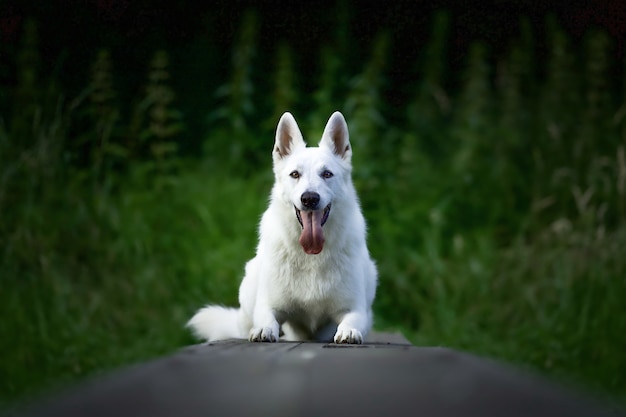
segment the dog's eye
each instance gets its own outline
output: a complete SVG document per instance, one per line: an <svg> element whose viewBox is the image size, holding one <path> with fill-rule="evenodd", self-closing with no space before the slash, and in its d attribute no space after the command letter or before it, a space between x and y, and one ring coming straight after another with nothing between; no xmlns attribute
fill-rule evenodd
<svg viewBox="0 0 626 417"><path fill-rule="evenodd" d="M335 175L331 172L332 171L326 170L322 172L321 176L325 179L327 179L332 177Z"/></svg>
<svg viewBox="0 0 626 417"><path fill-rule="evenodd" d="M300 178L300 173L297 171L293 171L289 174L292 178L296 179Z"/></svg>

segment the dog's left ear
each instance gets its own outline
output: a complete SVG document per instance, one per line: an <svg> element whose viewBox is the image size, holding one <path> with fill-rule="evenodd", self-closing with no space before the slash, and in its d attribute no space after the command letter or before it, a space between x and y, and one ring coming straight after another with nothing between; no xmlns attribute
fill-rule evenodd
<svg viewBox="0 0 626 417"><path fill-rule="evenodd" d="M325 146L332 150L334 154L349 162L352 155L352 151L349 139L349 134L347 124L343 115L337 111L331 115L324 130L319 146Z"/></svg>

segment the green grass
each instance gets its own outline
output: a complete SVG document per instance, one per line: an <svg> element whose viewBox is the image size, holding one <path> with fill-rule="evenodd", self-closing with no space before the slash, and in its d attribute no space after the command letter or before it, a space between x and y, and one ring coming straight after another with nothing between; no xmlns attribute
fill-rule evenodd
<svg viewBox="0 0 626 417"><path fill-rule="evenodd" d="M315 141L331 111L341 107L348 119L354 151L354 177L369 228L369 246L381 274L375 306L376 328L402 330L415 344L448 346L511 362L626 403L626 321L623 316L626 299L626 160L624 156L624 98L606 79L612 63L604 34L592 32L577 50L553 19L547 22L548 52L544 67L535 62L528 24L504 56L491 57L488 44L474 44L462 71L444 78L449 17L439 13L434 20L433 37L422 59L403 114L385 100L389 91L399 87L386 78L393 45L388 31L375 38L370 56L357 71L346 66L335 48L351 44L346 30L337 30L338 45L321 47L320 81L313 95L316 107L294 112L304 132ZM14 101L0 124L0 403L6 407L52 387L69 384L115 367L163 355L194 341L183 326L196 309L209 301L235 306L244 264L255 252L257 223L266 205L272 181L270 159L275 121L267 118L300 94L293 45L280 44L276 69L255 64L256 17L246 13L234 51L232 78L220 87L207 111L207 130L185 132L185 104L173 101L174 88L166 82L168 55L159 51L148 74L150 90L127 107L118 103L107 51L99 51L87 88L71 100L53 78L34 79L27 63L18 64L19 85L11 90ZM27 37L22 49L36 55L35 37ZM291 82L280 86L273 73ZM590 55L593 65L576 65ZM267 101L268 90L277 96Z"/></svg>
<svg viewBox="0 0 626 417"><path fill-rule="evenodd" d="M50 384L68 382L100 370L172 351L193 341L183 326L195 309L209 302L236 304L237 290L245 262L254 252L256 242L255 227L269 191L268 175L253 179L217 176L195 163L176 175L160 175L148 180L142 174L114 190L89 193L80 185L67 188L51 201L34 201L33 205L47 209L21 214L12 226L5 225L8 241L2 259L4 288L0 310L4 322L1 328L3 366L2 391L4 401Z"/></svg>
<svg viewBox="0 0 626 417"><path fill-rule="evenodd" d="M253 255L256 242L256 223L265 206L272 179L267 171L258 178L219 174L190 161L180 173L126 181L114 191L100 191L85 198L79 184L50 201L33 202L44 209L22 214L10 232L12 249L5 247L2 301L0 308L3 324L1 328L3 368L2 389L5 401L22 397L44 388L69 383L100 371L171 352L193 341L183 326L195 309L209 301L234 305L245 261ZM602 393L623 396L625 362L621 348L626 342L626 324L617 313L622 310L626 287L622 277L626 263L620 255L626 245L626 231L622 228L600 237L583 230L548 231L532 244L520 241L500 249L485 232L453 236L450 247L437 228L438 217L431 212L430 223L417 230L404 227L393 218L373 219L367 203L363 208L370 219L370 248L380 268L380 288L375 306L378 329L401 329L417 345L449 346L521 364Z"/></svg>

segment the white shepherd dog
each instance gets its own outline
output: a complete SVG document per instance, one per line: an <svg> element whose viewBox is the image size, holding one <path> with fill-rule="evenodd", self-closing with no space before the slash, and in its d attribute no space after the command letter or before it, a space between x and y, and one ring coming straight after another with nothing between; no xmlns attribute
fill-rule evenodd
<svg viewBox="0 0 626 417"><path fill-rule="evenodd" d="M187 324L197 337L211 341L232 338L246 338L254 342L276 342L281 335L286 340L298 341L309 340L361 344L372 326L372 305L377 285L377 272L366 245L366 226L351 177L351 159L352 153L346 121L341 113L335 112L328 121L318 147L307 147L294 117L289 112L283 115L278 124L273 152L273 166L275 180L269 205L260 222L259 239L256 256L247 263L239 292L240 309L211 305L200 309Z"/></svg>

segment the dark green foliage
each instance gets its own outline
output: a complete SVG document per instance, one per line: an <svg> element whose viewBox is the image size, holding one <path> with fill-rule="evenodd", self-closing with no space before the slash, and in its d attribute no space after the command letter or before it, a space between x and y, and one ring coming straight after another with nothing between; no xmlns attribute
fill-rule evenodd
<svg viewBox="0 0 626 417"><path fill-rule="evenodd" d="M276 120L279 120L283 113L291 110L294 106L296 101L295 88L296 83L293 59L293 53L290 47L285 43L281 43L276 52L275 63L273 103L274 109L272 113L272 117L267 121L268 130L274 129L276 124Z"/></svg>
<svg viewBox="0 0 626 417"><path fill-rule="evenodd" d="M443 153L450 151L450 145L447 140L441 137L441 127L451 111L451 105L446 83L448 69L447 65L448 61L447 52L449 32L450 16L446 11L439 11L434 15L432 33L419 61L418 70L419 82L415 96L408 105L407 122L411 133L418 137L410 136L403 146L411 151L406 154L413 155L420 151L428 154L433 158L441 157ZM420 149L412 148L419 145Z"/></svg>
<svg viewBox="0 0 626 417"><path fill-rule="evenodd" d="M257 166L260 147L259 141L254 140L250 127L250 120L257 109L253 98L254 86L252 77L255 66L256 46L258 31L258 18L255 12L246 11L240 26L240 31L232 49L232 76L228 84L224 84L217 89L215 95L219 102L216 110L209 113L212 130L205 143L205 150L208 158L218 161L225 157L235 160L248 160L253 168Z"/></svg>
<svg viewBox="0 0 626 417"><path fill-rule="evenodd" d="M459 71L448 63L451 16L444 11L434 14L431 35L417 62L402 63L417 75L411 85L398 85L390 74L395 43L392 28L376 35L365 53L353 49L346 3L339 3L333 43L320 46L316 75L304 83L296 46L280 41L260 63L256 45L264 29L253 11L245 12L230 54L231 74L208 98L206 131L185 132L185 98L177 95L170 53L157 49L147 68L146 80L130 105L120 104L119 77L113 51L104 48L94 53L92 68L85 69L85 90L77 95L63 94L54 77L39 73L36 23L27 20L16 60L17 86L0 86L11 93L11 110L0 119L0 343L0 402L9 403L42 388L73 381L119 365L170 352L192 341L183 326L195 309L209 302L235 305L244 263L255 252L255 226L266 204L272 180L270 159L274 127L282 111L293 111L310 143L316 143L331 112L341 109L347 117L354 149L354 176L369 227L370 249L379 266L380 282L375 306L377 327L401 329L417 344L446 345L516 362L625 400L626 396L626 320L622 319L626 294L626 212L625 89L612 76L620 67L606 33L590 30L578 47L552 16L546 20L546 51L538 58L530 23L522 19L519 35L502 54L496 54L487 42L472 42ZM391 104L389 98L401 90L406 102ZM182 149L202 149L202 154L186 154ZM183 136L195 143L182 147Z"/></svg>

